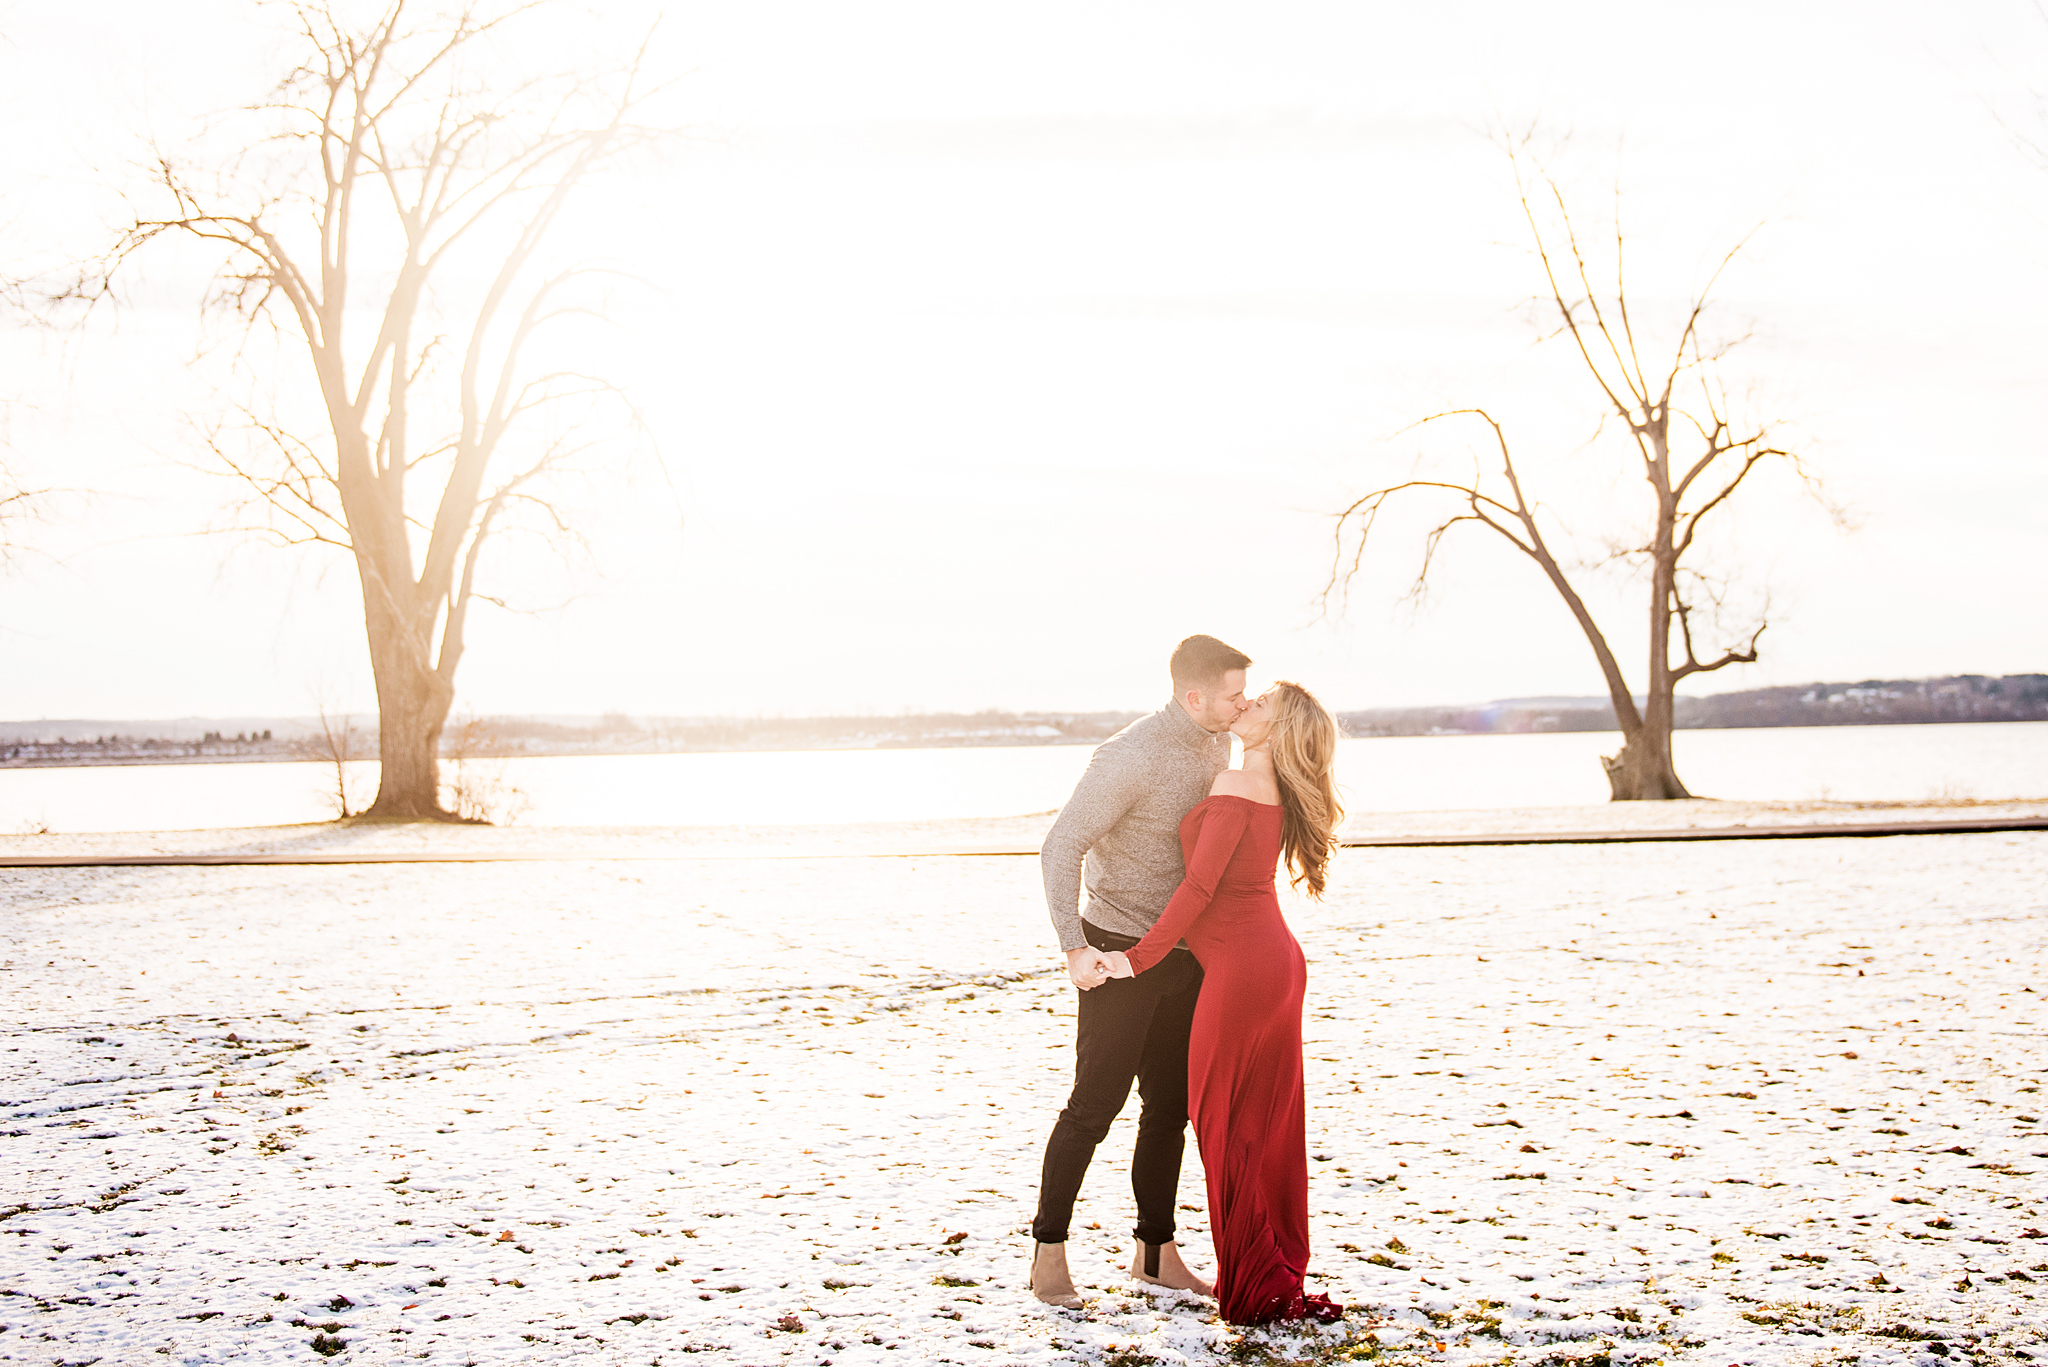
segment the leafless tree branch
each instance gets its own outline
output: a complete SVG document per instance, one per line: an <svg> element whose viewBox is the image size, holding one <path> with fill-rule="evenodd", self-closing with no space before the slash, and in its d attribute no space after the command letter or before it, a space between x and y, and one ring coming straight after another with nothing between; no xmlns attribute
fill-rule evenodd
<svg viewBox="0 0 2048 1367"><path fill-rule="evenodd" d="M1816 497L1819 489L1800 455L1763 425L1737 427L1718 366L1738 339L1707 343L1702 326L1714 289L1757 231L1753 229L1722 254L1678 322L1666 367L1654 373L1643 364L1643 320L1631 304L1619 185L1614 190L1611 289L1604 291L1564 190L1528 151L1535 132L1496 135L1509 163L1517 202L1545 285L1544 303L1556 321L1551 337L1567 339L1605 406L1599 422L1615 417L1627 431L1651 497L1647 533L1612 538L1592 567L1627 560L1646 566L1651 602L1647 688L1640 708L1601 630L1548 542L1501 425L1481 409L1460 409L1426 418L1416 428L1452 416L1475 414L1490 425L1498 455L1495 471L1478 465L1471 480L1433 478L1423 473L1375 488L1336 512L1331 568L1320 599L1326 611L1345 601L1390 501L1437 497L1459 505L1430 522L1422 535L1419 569L1403 597L1419 599L1447 535L1466 522L1487 526L1536 564L1571 611L1599 664L1624 736L1623 752L1607 762L1616 798L1686 796L1669 760L1674 686L1683 678L1755 661L1768 615L1756 617L1744 641L1703 660L1695 649L1693 612L1686 585L1704 588L1719 619L1725 594L1686 563L1708 518L1727 508L1753 472L1766 463L1787 465ZM1700 443L1675 466L1674 421L1679 438Z"/></svg>
<svg viewBox="0 0 2048 1367"><path fill-rule="evenodd" d="M527 73L493 84L479 43L544 6L463 0L437 16L395 0L356 24L328 0L289 0L286 9L302 55L266 95L242 112L254 129L229 158L181 160L154 148L131 225L62 292L87 308L112 298L114 282L147 247L173 235L220 252L208 310L241 320L245 344L259 322L302 346L327 422L317 438L296 417L239 406L240 442L215 429L206 440L217 465L268 511L266 534L286 544L320 544L350 552L362 581L371 660L378 687L383 783L376 814L438 815L433 755L450 703L483 552L511 509L550 508L555 533L576 542L569 520L533 486L593 446L557 426L592 421L595 404L614 403L632 432L640 418L608 382L559 366L535 368L528 360L539 335L602 312L574 292L615 267L548 261L564 208L600 173L641 151L672 145L679 131L647 119L660 87L645 82L646 45L612 69ZM488 240L502 244L479 290L455 277L448 264ZM486 493L493 464L507 448L539 449L541 455ZM373 309L375 332L351 348L348 326ZM434 362L452 351L449 376Z"/></svg>

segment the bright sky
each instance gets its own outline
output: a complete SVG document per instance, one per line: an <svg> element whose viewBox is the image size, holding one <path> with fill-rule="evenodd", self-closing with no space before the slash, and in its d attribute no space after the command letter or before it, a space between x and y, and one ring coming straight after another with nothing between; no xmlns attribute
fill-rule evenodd
<svg viewBox="0 0 2048 1367"><path fill-rule="evenodd" d="M491 712L801 713L938 708L1141 708L1160 701L1172 642L1208 630L1344 708L1602 690L1590 651L1541 577L1476 534L1448 541L1428 606L1402 607L1423 525L1396 520L1339 619L1319 616L1332 512L1352 494L1465 448L1464 434L1389 438L1431 411L1484 404L1505 421L1540 495L1593 557L1639 486L1593 433L1599 397L1523 305L1539 287L1504 160L1483 132L1496 115L1570 135L1554 164L1592 219L1619 175L1641 316L1658 338L1713 259L1756 223L1766 225L1721 290L1720 335L1753 334L1728 362L1730 382L1807 454L1856 527L1838 532L1789 479L1757 484L1719 563L1772 602L1762 664L1696 681L1704 692L1756 683L2048 669L2048 423L2048 175L2017 152L1997 113L2041 132L2024 87L2048 82L2048 26L2031 5L1554 5L757 3L603 4L599 45L629 43L665 7L654 53L699 137L670 164L595 186L565 245L642 271L589 356L645 404L678 492L646 474L588 489L581 504L597 563L564 576L533 549L509 545L490 569L537 616L478 610L458 705ZM127 309L77 333L7 332L0 385L15 470L97 493L33 537L45 552L0 582L0 717L288 714L370 694L352 566L193 534L220 521L225 495L191 436L214 402L197 348L199 281L168 254L134 281ZM178 146L204 116L260 95L279 68L268 10L106 2L75 6L0 5L0 272L90 250L119 215L118 187L147 135ZM1584 584L1640 687L1642 592L1589 571Z"/></svg>

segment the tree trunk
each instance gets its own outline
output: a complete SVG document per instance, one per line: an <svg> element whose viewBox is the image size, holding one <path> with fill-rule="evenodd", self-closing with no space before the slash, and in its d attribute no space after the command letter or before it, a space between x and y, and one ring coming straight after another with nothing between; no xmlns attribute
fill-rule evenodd
<svg viewBox="0 0 2048 1367"><path fill-rule="evenodd" d="M1640 724L1631 729L1623 719L1624 744L1616 755L1602 758L1614 801L1683 799L1691 796L1677 777L1671 751L1676 678L1669 657L1678 552L1674 541L1678 501L1671 488L1668 448L1668 406L1652 410L1650 420L1638 428L1648 440L1655 457L1649 461L1650 481L1659 501L1652 553L1648 688Z"/></svg>
<svg viewBox="0 0 2048 1367"><path fill-rule="evenodd" d="M1662 699L1650 697L1642 726L1624 733L1624 744L1615 755L1602 757L1602 764L1610 784L1612 801L1685 799L1692 796L1676 776L1671 754L1672 701L1668 695Z"/></svg>
<svg viewBox="0 0 2048 1367"><path fill-rule="evenodd" d="M376 800L362 815L372 819L453 821L460 819L441 804L438 758L439 740L453 700L453 688L427 664L428 646L396 611L366 586L365 599L370 654L379 707L380 780Z"/></svg>

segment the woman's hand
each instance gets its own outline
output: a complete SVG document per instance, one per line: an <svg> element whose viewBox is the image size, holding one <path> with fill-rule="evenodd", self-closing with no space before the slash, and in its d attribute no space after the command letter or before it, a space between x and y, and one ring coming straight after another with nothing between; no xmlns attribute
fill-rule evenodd
<svg viewBox="0 0 2048 1367"><path fill-rule="evenodd" d="M1108 963L1108 978L1132 978L1136 976L1125 953L1121 951L1109 951L1102 956Z"/></svg>
<svg viewBox="0 0 2048 1367"><path fill-rule="evenodd" d="M1089 945L1084 945L1065 952L1070 980L1082 991L1092 990L1113 975L1108 970L1107 960L1102 952Z"/></svg>

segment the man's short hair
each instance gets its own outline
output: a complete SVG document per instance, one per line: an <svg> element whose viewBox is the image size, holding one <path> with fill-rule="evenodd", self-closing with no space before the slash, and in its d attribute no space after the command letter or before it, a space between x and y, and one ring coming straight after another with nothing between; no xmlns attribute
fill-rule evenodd
<svg viewBox="0 0 2048 1367"><path fill-rule="evenodd" d="M1176 696L1183 696L1188 690L1208 691L1216 686L1228 671L1247 668L1252 662L1248 656L1210 635L1194 635L1183 640L1176 647L1170 659L1170 672Z"/></svg>

